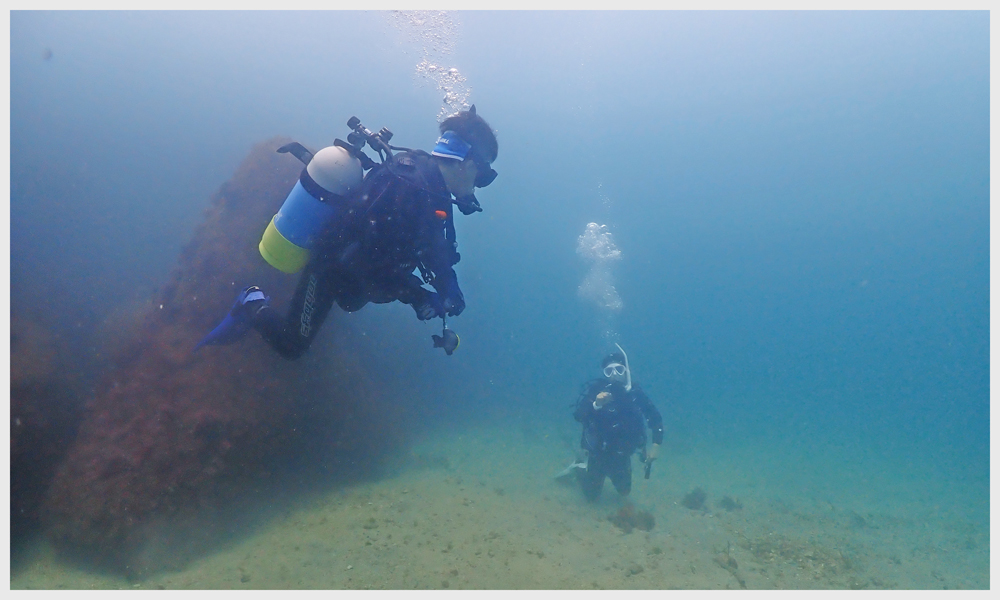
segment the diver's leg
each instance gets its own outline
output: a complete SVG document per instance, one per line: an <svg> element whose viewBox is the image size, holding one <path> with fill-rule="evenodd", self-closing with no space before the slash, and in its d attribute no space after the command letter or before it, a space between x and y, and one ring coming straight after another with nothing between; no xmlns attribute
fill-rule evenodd
<svg viewBox="0 0 1000 600"><path fill-rule="evenodd" d="M367 305L370 300L369 295L366 290L364 280L355 273L338 272L336 275L336 284L334 292L334 296L338 305L346 312L355 312Z"/></svg>
<svg viewBox="0 0 1000 600"><path fill-rule="evenodd" d="M632 458L631 454L617 454L611 457L609 468L609 476L613 484L620 495L626 496L630 493L632 477Z"/></svg>
<svg viewBox="0 0 1000 600"><path fill-rule="evenodd" d="M295 359L302 355L309 347L333 305L337 290L335 273L317 269L310 263L301 277L286 316L282 318L273 308L266 306L257 312L254 321L254 326L268 344L284 358Z"/></svg>
<svg viewBox="0 0 1000 600"><path fill-rule="evenodd" d="M597 453L591 453L588 459L588 465L586 470L580 469L578 473L582 488L585 496L588 501L595 501L600 496L606 476L606 458L603 454Z"/></svg>

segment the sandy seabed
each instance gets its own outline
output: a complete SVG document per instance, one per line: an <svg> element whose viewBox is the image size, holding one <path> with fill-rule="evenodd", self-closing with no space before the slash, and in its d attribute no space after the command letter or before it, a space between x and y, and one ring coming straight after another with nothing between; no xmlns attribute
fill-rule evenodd
<svg viewBox="0 0 1000 600"><path fill-rule="evenodd" d="M187 562L182 569L155 573L138 581L66 565L43 541L11 568L11 589L814 589L989 589L989 491L901 475L892 464L834 453L835 460L753 445L726 449L717 446L671 451L668 445L647 481L636 458L631 497L622 500L607 481L599 502L587 504L573 478L554 478L572 459L578 430L562 426L485 427L427 437L412 448L410 459L396 474L376 481L345 485L304 500L253 528L252 532ZM653 529L625 532L608 519L628 504L655 517ZM708 495L701 509L687 508L681 499L698 486Z"/></svg>

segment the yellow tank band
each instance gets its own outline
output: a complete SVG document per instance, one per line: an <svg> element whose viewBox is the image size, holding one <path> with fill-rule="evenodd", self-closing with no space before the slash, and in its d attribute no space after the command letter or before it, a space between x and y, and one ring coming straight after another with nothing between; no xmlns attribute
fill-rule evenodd
<svg viewBox="0 0 1000 600"><path fill-rule="evenodd" d="M277 229L272 218L264 232L259 245L259 250L263 258L272 266L286 273L296 273L304 267L309 258L309 251L295 245L285 238Z"/></svg>

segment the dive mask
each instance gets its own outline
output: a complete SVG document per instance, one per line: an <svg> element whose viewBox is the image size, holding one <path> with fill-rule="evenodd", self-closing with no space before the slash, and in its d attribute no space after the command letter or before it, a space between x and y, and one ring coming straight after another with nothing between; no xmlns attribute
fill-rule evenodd
<svg viewBox="0 0 1000 600"><path fill-rule="evenodd" d="M606 366L603 371L605 376L606 377L610 378L616 375L621 376L625 376L626 369L624 365L615 363L613 363Z"/></svg>
<svg viewBox="0 0 1000 600"><path fill-rule="evenodd" d="M483 188L489 186L496 178L498 174L491 166L489 162L484 159L477 153L473 152L472 157L477 169L477 173L474 186L478 188Z"/></svg>

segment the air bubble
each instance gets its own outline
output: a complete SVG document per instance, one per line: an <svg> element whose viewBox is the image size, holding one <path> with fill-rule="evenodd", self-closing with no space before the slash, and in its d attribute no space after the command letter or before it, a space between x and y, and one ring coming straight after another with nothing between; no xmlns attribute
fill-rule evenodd
<svg viewBox="0 0 1000 600"><path fill-rule="evenodd" d="M422 83L434 86L442 94L442 105L437 116L439 121L452 114L468 108L471 91L466 82L466 78L457 67L446 67L441 64L453 52L455 42L458 36L458 24L447 11L389 11L387 15L392 25L401 32L407 42L420 48L423 58L415 67L415 74Z"/></svg>
<svg viewBox="0 0 1000 600"><path fill-rule="evenodd" d="M614 242L613 237L606 225L601 225L592 222L587 224L584 233L578 237L577 253L591 264L591 268L578 289L580 297L595 303L601 309L616 312L622 309L623 303L615 287L611 264L621 258L622 254Z"/></svg>

